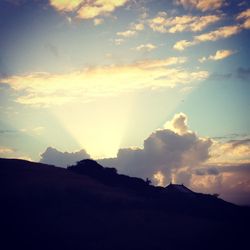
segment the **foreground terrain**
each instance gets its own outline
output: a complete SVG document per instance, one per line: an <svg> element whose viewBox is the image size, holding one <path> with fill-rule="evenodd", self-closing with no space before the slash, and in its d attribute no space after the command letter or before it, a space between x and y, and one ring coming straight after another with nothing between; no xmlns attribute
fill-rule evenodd
<svg viewBox="0 0 250 250"><path fill-rule="evenodd" d="M154 250L167 249L245 249L248 242L248 230L250 219L249 208L236 206L210 195L198 194L183 187L173 185L166 188L157 188L140 179L117 174L115 169L104 168L92 160L81 161L78 165L64 169L48 165L20 160L0 159L0 163L1 235L1 243L5 249L105 249L109 250L150 249Z"/></svg>

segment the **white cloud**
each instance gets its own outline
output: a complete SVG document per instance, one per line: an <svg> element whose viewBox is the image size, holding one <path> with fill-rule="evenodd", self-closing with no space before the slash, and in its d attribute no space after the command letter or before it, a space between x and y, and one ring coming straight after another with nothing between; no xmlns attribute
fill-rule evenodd
<svg viewBox="0 0 250 250"><path fill-rule="evenodd" d="M208 56L207 58L205 57L200 58L199 61L202 63L208 60L219 61L217 60L222 60L234 54L235 52L231 50L217 50L215 54L213 55Z"/></svg>
<svg viewBox="0 0 250 250"><path fill-rule="evenodd" d="M181 40L177 42L176 42L173 47L173 48L177 50L182 51L186 48L191 46L195 44L194 42L185 40Z"/></svg>
<svg viewBox="0 0 250 250"><path fill-rule="evenodd" d="M148 23L149 27L156 31L163 33L174 33L178 32L189 31L196 32L201 31L210 25L221 20L221 16L217 15L197 16L185 15L181 16L169 17L168 16L166 12L159 12L157 16L152 19L148 20Z"/></svg>
<svg viewBox="0 0 250 250"><path fill-rule="evenodd" d="M236 18L236 20L243 20L243 22L242 27L246 29L250 29L250 9L246 9L248 10L243 11L239 14L238 15Z"/></svg>
<svg viewBox="0 0 250 250"><path fill-rule="evenodd" d="M93 21L95 26L101 25L104 21L104 19L100 18L95 18Z"/></svg>
<svg viewBox="0 0 250 250"><path fill-rule="evenodd" d="M128 30L121 32L117 32L117 35L120 36L125 37L126 38L131 37L136 35L136 31L132 30Z"/></svg>
<svg viewBox="0 0 250 250"><path fill-rule="evenodd" d="M80 0L63 0L65 1L59 0L50 0L50 4L58 11L63 12L73 12L78 18L83 19L90 19L95 18L99 16L108 15L114 11L118 8L123 6L129 1L127 0L94 0L90 1Z"/></svg>
<svg viewBox="0 0 250 250"><path fill-rule="evenodd" d="M131 29L133 30L140 31L144 30L144 24L142 23L134 23L136 24L131 24Z"/></svg>
<svg viewBox="0 0 250 250"><path fill-rule="evenodd" d="M164 128L169 129L181 135L185 134L189 132L188 130L187 121L188 118L187 117L184 113L179 113L175 115L172 120L167 122L164 124Z"/></svg>
<svg viewBox="0 0 250 250"><path fill-rule="evenodd" d="M0 82L9 84L18 95L16 101L23 104L48 106L53 105L59 105L70 102L88 102L94 99L106 96L112 96L127 92L133 92L141 89L152 88L150 89L173 87L177 85L203 80L208 77L208 72L200 70L192 71L188 71L180 66L186 62L186 58L180 57L170 57L163 59L138 61L132 64L122 65L115 65L85 68L81 70L62 74L42 73L36 73L24 75L18 75L5 78L2 78Z"/></svg>
<svg viewBox="0 0 250 250"><path fill-rule="evenodd" d="M195 36L193 40L191 41L183 40L179 41L174 44L173 48L177 50L183 50L188 47L204 42L211 41L216 41L220 39L227 38L237 34L241 31L241 27L237 25L233 25L231 26L227 26L221 27L216 30L210 32Z"/></svg>
<svg viewBox="0 0 250 250"><path fill-rule="evenodd" d="M231 50L218 50L214 55L210 55L209 58L210 60L214 60L215 61L224 59L232 55L233 54L235 53Z"/></svg>
<svg viewBox="0 0 250 250"><path fill-rule="evenodd" d="M157 47L156 45L149 43L148 44L144 44L138 45L135 49L135 50L140 51L144 51L149 52L156 49Z"/></svg>

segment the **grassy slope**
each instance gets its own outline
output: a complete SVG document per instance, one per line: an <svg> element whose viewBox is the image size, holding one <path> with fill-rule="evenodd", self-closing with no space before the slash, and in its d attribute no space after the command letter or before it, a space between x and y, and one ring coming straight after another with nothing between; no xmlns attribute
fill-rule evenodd
<svg viewBox="0 0 250 250"><path fill-rule="evenodd" d="M6 245L4 249L83 249L89 250L94 249L150 249L154 250L161 249L241 249L246 241L246 226L250 223L247 215L250 211L225 204L213 206L211 202L207 203L209 209L218 211L203 211L206 205L201 199L179 203L180 197L172 197L166 194L163 201L162 194L158 198L145 196L123 188L116 188L105 185L87 176L75 174L67 170L47 165L18 160L8 160L0 159L0 186L1 214L2 244ZM223 216L224 211L228 210L233 211ZM220 214L219 218L213 214Z"/></svg>

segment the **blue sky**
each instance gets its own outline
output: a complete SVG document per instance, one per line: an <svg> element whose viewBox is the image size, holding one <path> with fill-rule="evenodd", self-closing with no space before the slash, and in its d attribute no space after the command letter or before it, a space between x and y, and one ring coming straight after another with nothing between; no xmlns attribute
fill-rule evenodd
<svg viewBox="0 0 250 250"><path fill-rule="evenodd" d="M212 0L157 0L99 0L87 1L51 0L46 1L36 0L2 0L0 7L0 156L22 158L40 161L40 155L48 147L70 152L84 149L95 159L115 157L121 148L143 147L144 143L151 133L160 129L177 114L186 114L189 129L201 137L215 140L214 145L226 148L230 140L245 141L243 155L250 151L248 141L250 130L249 107L250 80L249 49L250 9L248 1ZM238 150L234 160L223 159L223 164L244 164L248 163L246 156L238 157ZM218 159L213 157L203 164L218 163Z"/></svg>

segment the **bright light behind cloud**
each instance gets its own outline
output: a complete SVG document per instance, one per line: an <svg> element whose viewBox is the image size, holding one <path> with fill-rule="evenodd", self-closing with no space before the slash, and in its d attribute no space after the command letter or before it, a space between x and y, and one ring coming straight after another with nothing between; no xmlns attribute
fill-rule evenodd
<svg viewBox="0 0 250 250"><path fill-rule="evenodd" d="M170 58L155 60L147 60L139 61L133 64L127 65L115 65L92 68L86 68L80 71L75 71L65 74L36 73L22 76L18 75L3 79L1 79L1 82L7 83L16 91L20 94L16 101L20 103L31 105L45 105L43 106L58 105L77 101L81 103L86 103L100 97L113 96L122 93L131 92L144 89L151 89L173 87L179 84L183 84L206 79L209 72L200 70L192 71L186 70L178 66L186 62L186 58L178 57L170 57Z"/></svg>

